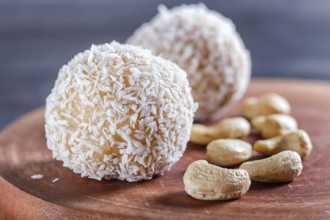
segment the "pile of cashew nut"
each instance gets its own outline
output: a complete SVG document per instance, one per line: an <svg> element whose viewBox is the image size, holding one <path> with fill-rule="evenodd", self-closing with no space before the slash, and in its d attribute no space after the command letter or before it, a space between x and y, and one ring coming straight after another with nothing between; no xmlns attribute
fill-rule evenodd
<svg viewBox="0 0 330 220"><path fill-rule="evenodd" d="M277 94L271 93L258 97L248 98L243 101L242 112L243 117L227 118L213 125L209 126L198 124L193 124L190 141L197 144L207 145L206 150L206 160L199 160L192 163L188 166L183 178L186 193L194 198L202 200L226 200L238 198L242 196L248 191L252 181L276 183L279 182L288 182L292 181L301 174L303 168L301 160L311 153L313 146L309 137L305 131L298 128L297 121L290 115L291 109L289 102L283 97ZM263 140L258 140L252 145L245 141L241 140L249 135L251 131L251 124L253 129L259 132ZM253 155L253 150L267 157L263 159L249 161ZM237 168L228 168L228 167L241 165Z"/></svg>

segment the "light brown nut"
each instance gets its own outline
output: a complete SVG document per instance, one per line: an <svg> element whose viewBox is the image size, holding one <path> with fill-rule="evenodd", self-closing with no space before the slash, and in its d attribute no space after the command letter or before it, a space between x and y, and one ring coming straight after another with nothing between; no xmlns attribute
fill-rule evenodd
<svg viewBox="0 0 330 220"><path fill-rule="evenodd" d="M303 130L296 130L284 135L272 138L265 140L260 140L254 143L253 148L258 152L264 155L272 155L278 153L282 151L289 150L297 152L301 157L302 158L308 156L311 152L313 148L310 138L307 133Z"/></svg>
<svg viewBox="0 0 330 220"><path fill-rule="evenodd" d="M202 200L226 200L239 198L247 192L251 184L250 180L249 175L245 170L239 169L227 169L212 165L208 163L204 160L199 160L190 164L187 169L184 175L183 179L185 187L185 191L194 198Z"/></svg>
<svg viewBox="0 0 330 220"><path fill-rule="evenodd" d="M208 161L214 164L222 166L231 166L239 164L249 159L252 155L252 147L250 143L241 140L235 139L219 139L209 143L207 146L207 150L206 155Z"/></svg>
<svg viewBox="0 0 330 220"><path fill-rule="evenodd" d="M206 126L201 124L193 124L190 139L191 142L199 144L207 144L212 141L217 139L236 138L243 138L247 136L250 132L251 127L248 121L245 119L241 117L235 117L231 118L227 118L221 121L216 124L210 126Z"/></svg>
<svg viewBox="0 0 330 220"><path fill-rule="evenodd" d="M292 116L283 114L270 114L272 115L261 116L257 116L253 118L252 118L251 122L253 127L261 131L261 136L264 138L270 138L286 134L290 132L298 129L297 123L295 119Z"/></svg>
<svg viewBox="0 0 330 220"><path fill-rule="evenodd" d="M254 161L245 162L238 168L246 170L249 174L250 178L254 181L265 182L288 182L292 181L301 174L303 168L300 156L296 152L292 151L284 151L279 153L268 158Z"/></svg>
<svg viewBox="0 0 330 220"><path fill-rule="evenodd" d="M190 137L190 141L197 144L207 144L212 141L216 139L219 135L218 136L218 131L216 127L214 126L207 126L200 124L193 124Z"/></svg>
<svg viewBox="0 0 330 220"><path fill-rule="evenodd" d="M277 94L273 93L269 93L261 96L257 98L255 97L245 99L243 103L242 110L242 115L247 118L252 118L256 116L262 115L277 114L288 114L292 111L290 105L287 100L283 97Z"/></svg>

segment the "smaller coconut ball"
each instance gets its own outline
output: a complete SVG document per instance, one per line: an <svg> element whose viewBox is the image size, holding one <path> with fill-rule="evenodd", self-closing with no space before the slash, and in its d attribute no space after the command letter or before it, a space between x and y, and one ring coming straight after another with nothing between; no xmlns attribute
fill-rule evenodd
<svg viewBox="0 0 330 220"><path fill-rule="evenodd" d="M88 50L78 54L67 64L60 69L55 85L46 101L45 126L48 147L52 152L54 158L63 161L63 165L71 169L82 176L99 180L113 178L132 182L141 180L150 179L157 174L161 175L180 159L186 147L189 137L194 115L197 105L193 100L186 73L175 64L159 57L154 56L148 51L138 47L115 43L93 46Z"/></svg>
<svg viewBox="0 0 330 220"><path fill-rule="evenodd" d="M196 5L182 5L169 10L162 5L159 9L159 13L149 22L144 24L129 38L127 42L134 45L138 45L151 50L153 54L160 55L165 58L169 59L177 64L187 72L192 89L193 98L199 103L199 108L196 114L196 120L209 120L231 102L239 99L244 93L249 82L251 71L251 65L250 56L244 45L231 20L214 11L208 10L205 5L201 4Z"/></svg>

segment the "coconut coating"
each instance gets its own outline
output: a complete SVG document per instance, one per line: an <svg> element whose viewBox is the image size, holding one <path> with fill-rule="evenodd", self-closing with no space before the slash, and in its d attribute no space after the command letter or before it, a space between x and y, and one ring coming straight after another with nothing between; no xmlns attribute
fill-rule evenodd
<svg viewBox="0 0 330 220"><path fill-rule="evenodd" d="M251 62L249 53L246 49L232 22L217 12L208 10L202 3L195 5L182 5L169 10L162 5L159 9L159 13L148 23L143 24L128 40L127 42L134 45L138 45L151 50L153 54L161 55L163 57L171 60L187 71L194 99L199 103L199 108L196 114L196 120L207 120L211 118L231 102L241 98L249 82L251 73Z"/></svg>
<svg viewBox="0 0 330 220"><path fill-rule="evenodd" d="M78 54L67 64L60 69L55 85L46 101L45 126L48 147L52 152L54 158L63 161L63 165L71 169L82 176L99 180L113 178L132 182L151 178L155 175L161 175L180 159L186 147L189 137L194 115L197 105L193 100L186 73L175 64L160 57L153 56L150 52L141 48L112 42L111 44L93 45L90 49Z"/></svg>

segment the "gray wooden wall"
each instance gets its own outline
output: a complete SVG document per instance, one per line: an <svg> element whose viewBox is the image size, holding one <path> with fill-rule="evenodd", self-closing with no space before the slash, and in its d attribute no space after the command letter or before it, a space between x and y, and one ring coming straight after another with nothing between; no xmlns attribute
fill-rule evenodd
<svg viewBox="0 0 330 220"><path fill-rule="evenodd" d="M98 44L116 40L123 43L133 31L156 14L158 4L162 3L170 7L183 3L192 3L201 1L190 1L130 0L41 0L0 0L0 128L19 116L43 104L46 97L50 91L56 78L59 68L77 53L86 49L93 43ZM330 80L330 0L278 0L274 1L252 0L211 0L204 2L209 8L220 12L234 21L240 34L251 52L253 63L253 77L281 77Z"/></svg>

